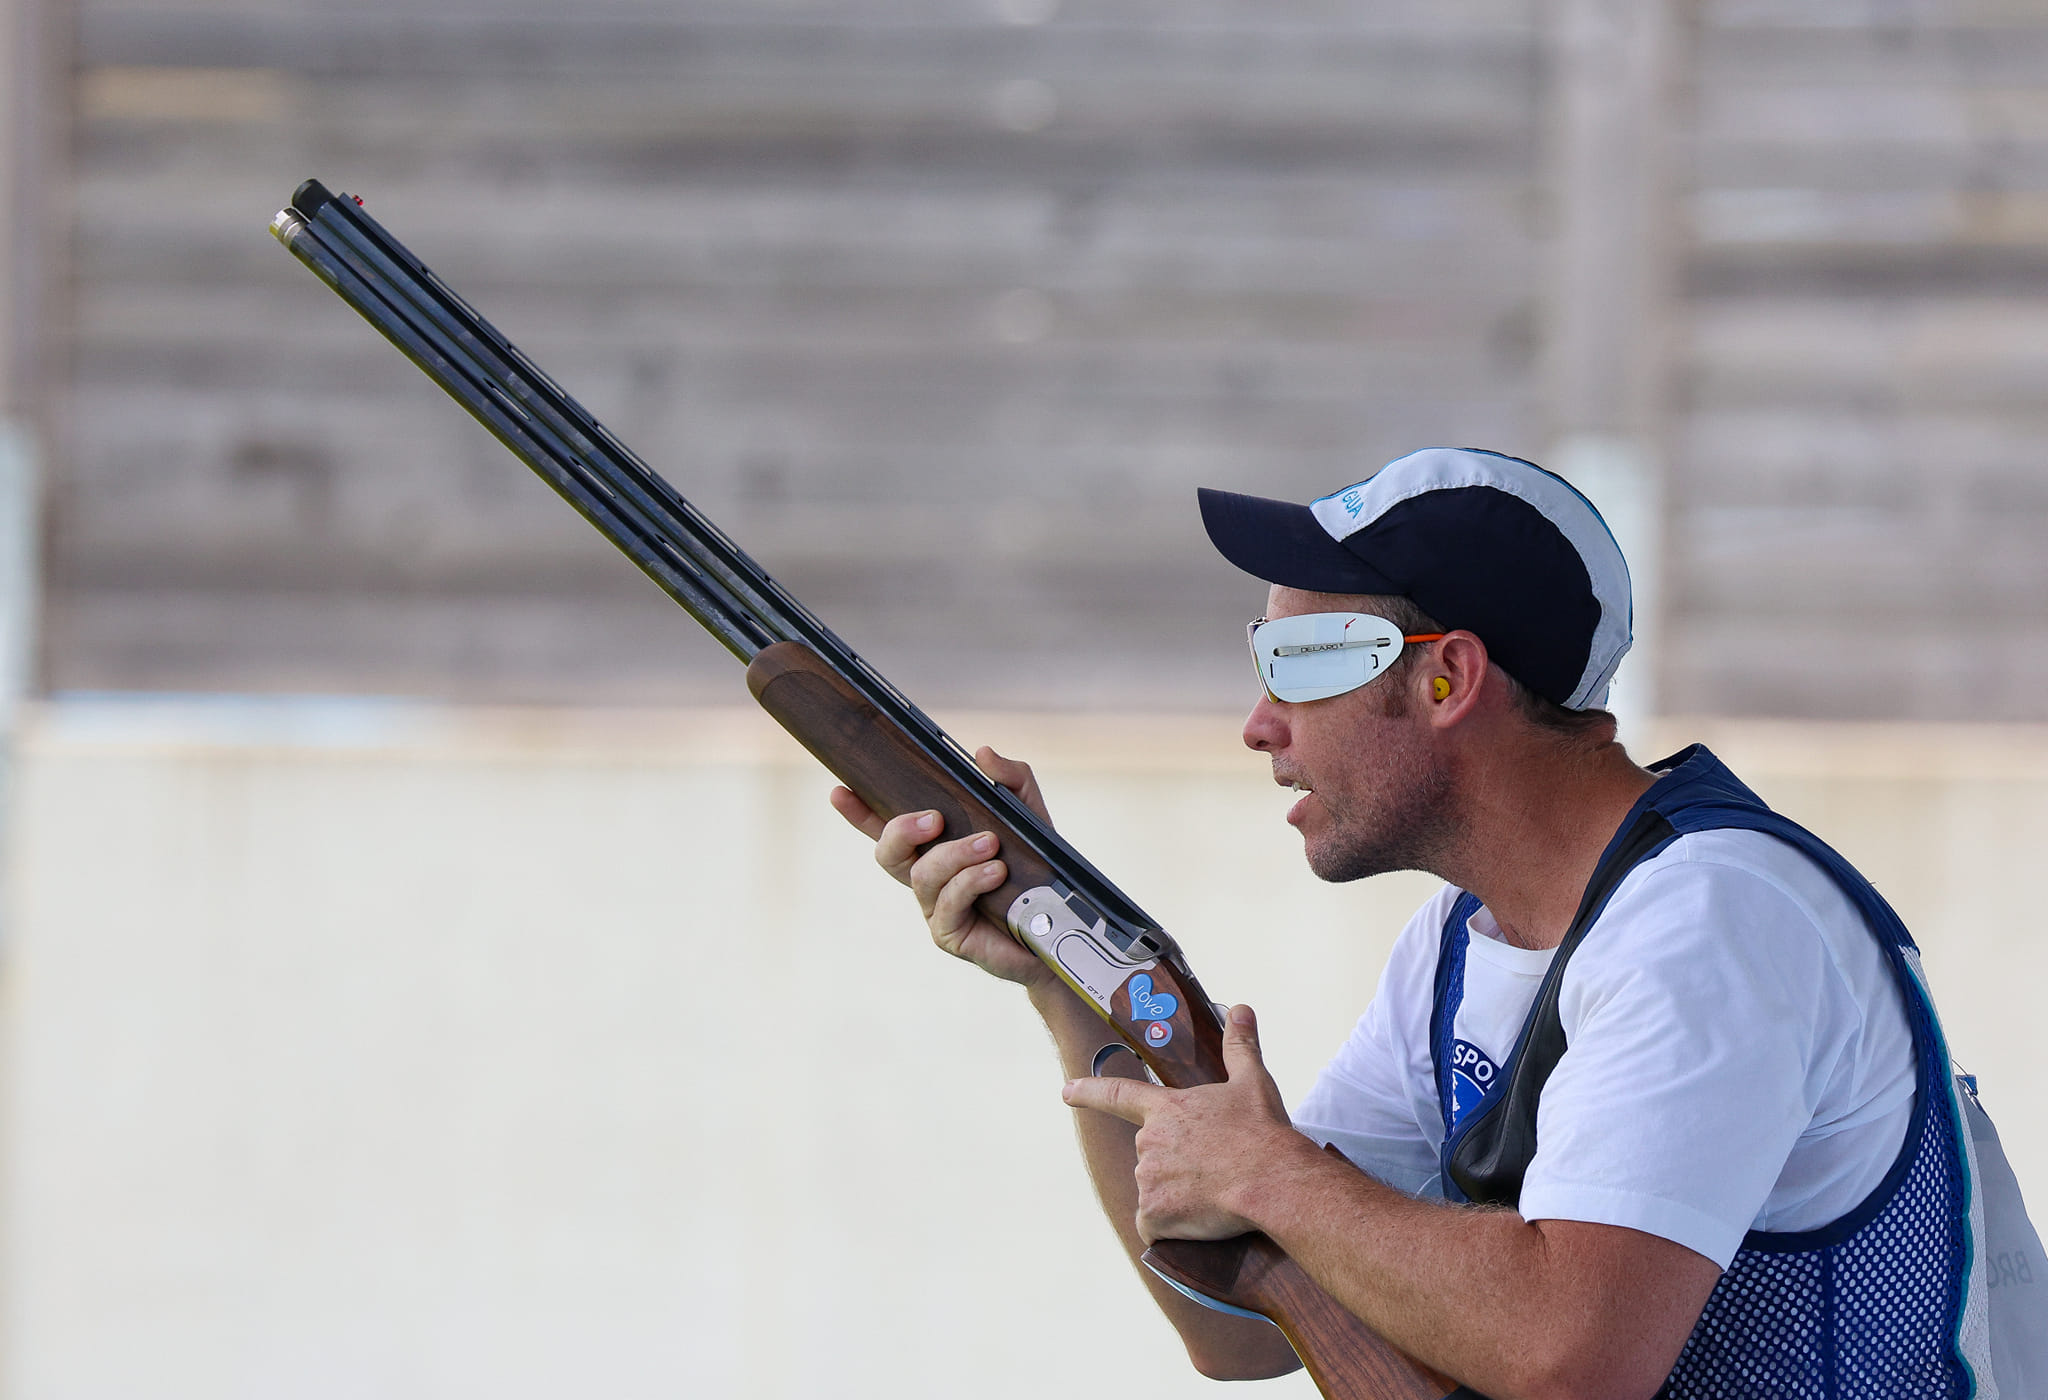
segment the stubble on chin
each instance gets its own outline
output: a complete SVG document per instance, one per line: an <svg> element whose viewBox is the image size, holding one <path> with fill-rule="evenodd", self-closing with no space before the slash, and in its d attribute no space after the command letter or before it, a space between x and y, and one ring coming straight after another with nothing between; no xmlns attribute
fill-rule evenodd
<svg viewBox="0 0 2048 1400"><path fill-rule="evenodd" d="M1448 761L1440 754L1420 745L1384 755L1388 767L1367 792L1350 797L1342 811L1329 811L1330 826L1320 839L1308 841L1304 852L1312 873L1325 882L1344 883L1403 870L1437 871L1455 821L1452 810L1454 785ZM1382 711L1389 719L1406 716L1405 688L1388 685Z"/></svg>
<svg viewBox="0 0 2048 1400"><path fill-rule="evenodd" d="M1451 824L1447 806L1451 790L1448 773L1435 763L1403 784L1399 792L1382 791L1370 817L1338 823L1319 840L1308 843L1304 851L1312 873L1325 882L1344 883L1402 870L1437 871Z"/></svg>

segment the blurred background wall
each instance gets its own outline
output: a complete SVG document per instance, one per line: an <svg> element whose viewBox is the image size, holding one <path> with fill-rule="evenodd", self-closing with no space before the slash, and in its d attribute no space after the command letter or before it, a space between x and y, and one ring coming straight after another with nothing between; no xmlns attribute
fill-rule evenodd
<svg viewBox="0 0 2048 1400"><path fill-rule="evenodd" d="M724 699L724 660L464 419L255 230L307 174L359 195L607 421L923 694L988 703L1214 706L1239 699L1235 661L1207 642L1248 607L1246 587L1203 549L1188 497L1196 483L1303 496L1335 489L1418 444L1474 444L1648 482L1659 497L1661 655L1627 682L1673 712L2027 720L2048 718L2048 488L2035 460L2048 425L2048 18L2032 0L1554 1L883 0L556 4L527 0L39 0L65 158L36 201L67 278L48 305L49 560L43 677L51 688L366 689L493 699ZM1074 665L1072 635L1114 624L1120 645Z"/></svg>
<svg viewBox="0 0 2048 1400"><path fill-rule="evenodd" d="M1309 497L1421 444L1487 445L1561 469L1605 508L1636 565L1643 640L1617 691L1644 754L1707 735L1771 797L1839 842L1903 907L2036 1199L2048 1204L2048 1112L2027 1031L2047 950L2009 886L2048 835L2048 16L2034 0L1173 0L605 0L0 0L0 727L9 735L0 1054L0 1396L1041 1394L1051 1386L1195 1390L1092 1222L1036 1035L1009 1000L942 965L827 812L819 770L746 715L731 660L262 233L302 177L352 192L884 669L961 732L1039 757L1063 822L1185 941L1213 989L1266 1007L1282 1083L1298 1089L1359 1009L1418 882L1329 890L1309 881L1230 714L1247 699L1235 637L1261 591L1212 556L1195 522L1194 485Z"/></svg>

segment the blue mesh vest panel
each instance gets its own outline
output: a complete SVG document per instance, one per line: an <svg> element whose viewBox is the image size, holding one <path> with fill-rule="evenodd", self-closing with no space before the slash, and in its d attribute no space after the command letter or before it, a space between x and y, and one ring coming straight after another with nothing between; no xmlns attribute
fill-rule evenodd
<svg viewBox="0 0 2048 1400"><path fill-rule="evenodd" d="M1902 993L1917 1052L1917 1093L1907 1137L1886 1179L1857 1208L1824 1228L1802 1233L1751 1232L1722 1276L1660 1395L1671 1400L1913 1400L1974 1395L1977 1384L1958 1346L1970 1256L1969 1183L1946 1046L1922 983L1908 958L1913 941L1889 905L1845 860L1810 833L1772 812L1704 748L1695 746L1658 766L1670 770L1639 802L1611 844L1506 1065L1485 1097L1455 1120L1442 1067L1462 986L1463 946L1475 900L1462 896L1444 926L1432 1026L1445 1128L1442 1181L1448 1198L1513 1205L1535 1147L1535 1103L1563 1045L1554 996L1570 955L1628 869L1687 832L1736 827L1761 831L1791 843L1822 867L1855 905L1882 946Z"/></svg>

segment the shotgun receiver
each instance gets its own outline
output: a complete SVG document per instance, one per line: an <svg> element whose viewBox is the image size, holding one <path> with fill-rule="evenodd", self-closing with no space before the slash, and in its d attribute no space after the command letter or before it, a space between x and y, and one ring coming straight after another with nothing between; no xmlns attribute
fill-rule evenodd
<svg viewBox="0 0 2048 1400"><path fill-rule="evenodd" d="M277 239L500 439L745 664L748 684L762 708L883 817L936 808L951 835L990 830L999 836L1010 877L980 905L1084 998L1163 1083L1180 1088L1225 1079L1219 1017L1171 937L1009 791L980 773L968 753L777 583L712 523L614 437L360 208L361 202L307 180L270 225ZM1144 1257L1155 1272L1199 1301L1263 1316L1281 1327L1327 1400L1437 1400L1455 1387L1388 1346L1325 1293L1268 1238L1249 1235L1217 1243L1160 1241Z"/></svg>

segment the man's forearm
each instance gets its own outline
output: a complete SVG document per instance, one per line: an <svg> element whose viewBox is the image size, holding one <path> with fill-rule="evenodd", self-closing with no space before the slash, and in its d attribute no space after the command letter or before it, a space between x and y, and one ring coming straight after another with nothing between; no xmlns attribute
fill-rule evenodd
<svg viewBox="0 0 2048 1400"><path fill-rule="evenodd" d="M1077 1140L1101 1206L1146 1287L1183 1340L1192 1363L1207 1376L1228 1379L1255 1379L1287 1373L1299 1367L1299 1360L1277 1328L1265 1323L1231 1316L1194 1304L1136 1261L1146 1247L1134 1224L1137 1210L1135 1127L1103 1113L1075 1112ZM1049 980L1029 993L1055 1042L1066 1079L1088 1076L1096 1052L1112 1039L1099 1018L1064 984ZM1112 1056L1103 1074L1142 1079L1143 1075L1134 1055Z"/></svg>
<svg viewBox="0 0 2048 1400"><path fill-rule="evenodd" d="M1719 1274L1712 1262L1674 1244L1619 1227L1548 1221L1533 1224L1511 1210L1457 1206L1412 1198L1309 1146L1246 1185L1231 1206L1270 1235L1330 1293L1391 1343L1498 1400L1527 1396L1649 1396L1666 1375Z"/></svg>

